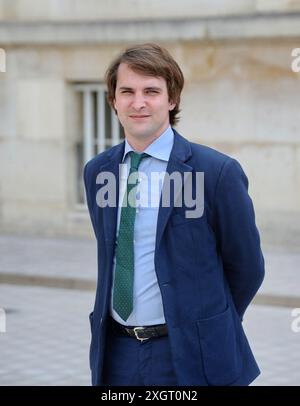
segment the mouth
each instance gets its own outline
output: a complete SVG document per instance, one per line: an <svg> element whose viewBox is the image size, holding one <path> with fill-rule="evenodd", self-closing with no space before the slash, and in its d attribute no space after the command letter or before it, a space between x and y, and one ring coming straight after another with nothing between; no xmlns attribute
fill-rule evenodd
<svg viewBox="0 0 300 406"><path fill-rule="evenodd" d="M132 119L136 120L140 120L145 119L151 116L149 115L130 115L129 117Z"/></svg>

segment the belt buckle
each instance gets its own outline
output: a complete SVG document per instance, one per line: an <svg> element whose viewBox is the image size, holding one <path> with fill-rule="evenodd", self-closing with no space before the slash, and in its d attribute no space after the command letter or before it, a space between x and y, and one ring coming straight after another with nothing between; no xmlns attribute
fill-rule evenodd
<svg viewBox="0 0 300 406"><path fill-rule="evenodd" d="M139 336L139 332L143 331L144 329L144 327L134 327L133 329L136 339L137 339L142 342L149 339L150 338L140 338Z"/></svg>

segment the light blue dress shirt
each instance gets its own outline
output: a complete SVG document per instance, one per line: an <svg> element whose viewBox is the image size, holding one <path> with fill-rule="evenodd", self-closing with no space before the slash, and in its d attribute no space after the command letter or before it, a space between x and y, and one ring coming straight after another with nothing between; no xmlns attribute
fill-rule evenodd
<svg viewBox="0 0 300 406"><path fill-rule="evenodd" d="M170 125L159 138L158 138L143 151L151 156L142 160L139 166L139 184L137 190L137 205L134 232L134 282L133 311L126 322L113 310L113 296L111 299L111 313L113 318L121 324L131 326L141 326L161 324L165 323L161 293L159 287L155 270L154 259L156 237L157 221L160 197L163 183L163 178L165 174L174 139L174 135ZM117 236L119 229L121 207L126 189L128 175L130 167L130 155L127 153L134 150L125 139L125 148L120 173L118 218L117 225ZM113 277L115 272L116 259L114 256L113 265Z"/></svg>

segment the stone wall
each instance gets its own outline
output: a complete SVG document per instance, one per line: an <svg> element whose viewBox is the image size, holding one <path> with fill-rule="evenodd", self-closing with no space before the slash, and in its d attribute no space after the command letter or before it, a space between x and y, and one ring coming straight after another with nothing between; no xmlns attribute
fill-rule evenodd
<svg viewBox="0 0 300 406"><path fill-rule="evenodd" d="M0 229L5 232L55 234L92 235L86 211L77 208L75 194L75 142L79 138L72 83L84 81L102 81L107 64L122 49L130 43L153 39L169 49L181 66L186 78L186 84L182 99L182 112L178 130L190 140L211 146L237 158L245 169L250 182L250 193L254 201L258 222L264 243L300 245L300 144L299 125L297 120L300 96L300 74L291 71L291 50L300 47L300 1L218 1L218 8L207 1L186 1L183 14L182 7L170 2L147 1L148 31L139 19L145 17L145 1L127 1L134 6L122 9L124 2L112 2L119 13L119 19L131 18L128 22L120 21L112 13L111 2L103 2L101 21L97 21L100 1L50 1L41 2L0 0L0 16L6 20L0 24L0 46L6 50L7 70L0 75ZM94 23L89 22L94 15Z"/></svg>
<svg viewBox="0 0 300 406"><path fill-rule="evenodd" d="M283 13L300 11L300 0L242 0L187 0L183 1L165 0L65 0L45 0L41 1L31 0L0 0L0 19L8 20L39 21L43 21L47 20L52 21L99 20L103 21L112 20L127 20L140 19L187 18L236 15L244 15L258 13Z"/></svg>

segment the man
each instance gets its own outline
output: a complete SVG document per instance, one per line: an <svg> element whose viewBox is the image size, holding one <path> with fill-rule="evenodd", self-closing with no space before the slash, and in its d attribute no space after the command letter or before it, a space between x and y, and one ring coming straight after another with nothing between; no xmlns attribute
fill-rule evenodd
<svg viewBox="0 0 300 406"><path fill-rule="evenodd" d="M90 363L93 385L247 385L257 377L259 370L251 351L241 324L245 310L253 298L262 282L264 274L264 263L251 200L247 193L248 181L241 167L237 161L210 148L189 142L173 129L178 119L180 96L185 81L178 65L166 50L154 44L144 44L129 48L112 62L107 72L108 100L118 116L126 134L124 142L98 155L85 165L84 176L88 207L98 246L98 280L94 310L90 316L92 337L90 351ZM164 183L150 180L153 173L164 174ZM154 204L141 204L141 199L154 196ZM169 181L172 174L179 174L183 183ZM193 195L188 202L181 196L190 189ZM106 200L109 194L116 197L116 202ZM199 179L198 174L204 174L204 186Z"/></svg>

